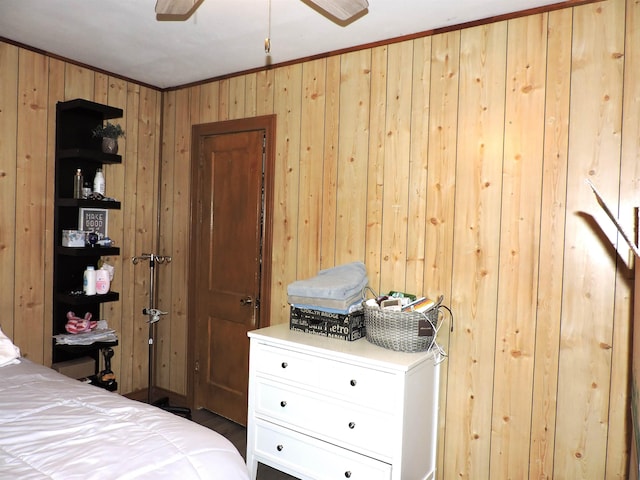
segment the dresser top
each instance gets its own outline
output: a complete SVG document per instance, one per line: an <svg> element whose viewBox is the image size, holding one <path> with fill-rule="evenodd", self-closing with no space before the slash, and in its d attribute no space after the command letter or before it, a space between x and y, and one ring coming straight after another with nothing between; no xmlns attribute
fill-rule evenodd
<svg viewBox="0 0 640 480"><path fill-rule="evenodd" d="M286 348L298 348L338 360L349 360L368 363L380 367L407 371L425 361L438 362L435 351L419 352L398 352L375 345L363 338L355 341L349 341L290 330L289 324L280 324L255 330L248 332L248 336L253 339L260 340Z"/></svg>

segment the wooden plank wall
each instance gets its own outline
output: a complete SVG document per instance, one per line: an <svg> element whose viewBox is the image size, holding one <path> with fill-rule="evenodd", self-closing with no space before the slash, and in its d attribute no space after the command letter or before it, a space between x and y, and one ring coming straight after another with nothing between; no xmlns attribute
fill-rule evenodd
<svg viewBox="0 0 640 480"><path fill-rule="evenodd" d="M632 207L638 203L639 120L637 47L640 6L634 1L608 1L474 27L230 78L165 94L162 211L171 213L174 223L162 222L163 237L175 247L181 244L184 202L188 195L185 174L175 168L189 164L189 125L264 114L277 114L275 209L271 322L287 322L286 284L327 267L358 259L366 262L371 284L378 291L397 289L444 296L456 315L454 333L441 332L441 340L450 355L444 365L438 478L623 478L627 470L629 347L632 275L626 264L628 256L584 181L591 178L624 219L632 222ZM186 298L184 262L172 266L179 279L163 288L173 297ZM163 373L172 388L183 387L174 371ZM172 305L173 321L184 307ZM172 356L169 370L182 365Z"/></svg>
<svg viewBox="0 0 640 480"><path fill-rule="evenodd" d="M378 291L398 289L444 296L456 315L454 333L441 329L439 340L450 354L443 366L438 459L438 478L625 478L628 469L629 369L632 281L627 252L584 182L592 178L622 218L631 221L638 198L640 154L640 5L634 0L605 1L426 37L224 79L162 93L0 42L0 262L2 327L33 360L49 363L52 203L55 102L80 97L124 108L127 137L122 146L124 165L107 170L107 192L123 199L123 211L111 216L110 232L122 248L114 285L123 299L104 310L122 336L115 360L122 393L146 387L147 327L139 312L147 303L148 265L131 265L130 256L154 250L173 257L171 264L159 267L159 307L171 313L159 329L159 385L186 394L187 283L190 134L193 124L276 113L277 117L272 303L272 323L287 322L286 284L327 267L355 260L366 262L371 285Z"/></svg>
<svg viewBox="0 0 640 480"><path fill-rule="evenodd" d="M109 212L109 234L121 249L121 256L106 259L116 267L112 290L120 292L121 301L104 305L102 317L120 332L120 342L112 362L122 392L126 392L145 387L147 380L147 326L140 310L148 304L148 265L133 266L130 257L155 248L157 229L156 217L158 193L159 157L159 129L161 117L161 92L150 89L0 41L0 212L0 275L2 287L0 307L3 312L0 325L31 360L51 364L53 215L56 102L82 98L122 108L125 116L119 120L126 132L126 138L120 140L120 152L124 158L121 166L105 166L107 194L122 201L123 210Z"/></svg>

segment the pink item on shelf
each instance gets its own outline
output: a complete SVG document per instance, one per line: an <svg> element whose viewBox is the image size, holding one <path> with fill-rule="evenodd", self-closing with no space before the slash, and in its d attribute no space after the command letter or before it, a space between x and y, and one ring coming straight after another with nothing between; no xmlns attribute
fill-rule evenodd
<svg viewBox="0 0 640 480"><path fill-rule="evenodd" d="M67 314L67 318L68 320L65 326L66 332L74 334L88 332L96 328L97 324L97 321L91 321L92 314L89 312L86 313L84 318L77 317L74 312L69 311Z"/></svg>
<svg viewBox="0 0 640 480"><path fill-rule="evenodd" d="M96 271L96 293L99 295L108 293L110 288L110 279L109 272L105 269L100 269Z"/></svg>

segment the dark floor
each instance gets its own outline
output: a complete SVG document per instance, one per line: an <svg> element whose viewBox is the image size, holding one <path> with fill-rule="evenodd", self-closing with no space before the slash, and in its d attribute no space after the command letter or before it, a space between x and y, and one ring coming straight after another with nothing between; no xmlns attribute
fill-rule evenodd
<svg viewBox="0 0 640 480"><path fill-rule="evenodd" d="M202 409L191 412L193 420L199 424L216 431L231 441L236 447L244 458L246 454L246 428L238 424L206 410ZM296 480L296 478L283 473L259 463L257 480Z"/></svg>

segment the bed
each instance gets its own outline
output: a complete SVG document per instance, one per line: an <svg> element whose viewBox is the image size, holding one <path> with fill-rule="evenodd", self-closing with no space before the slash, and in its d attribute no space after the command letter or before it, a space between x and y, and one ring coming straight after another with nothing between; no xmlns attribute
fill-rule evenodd
<svg viewBox="0 0 640 480"><path fill-rule="evenodd" d="M229 441L215 432L190 421L152 406L141 403L64 376L44 366L32 362L19 356L19 351L0 330L0 478L33 479L146 479L248 479L249 475L242 456Z"/></svg>

